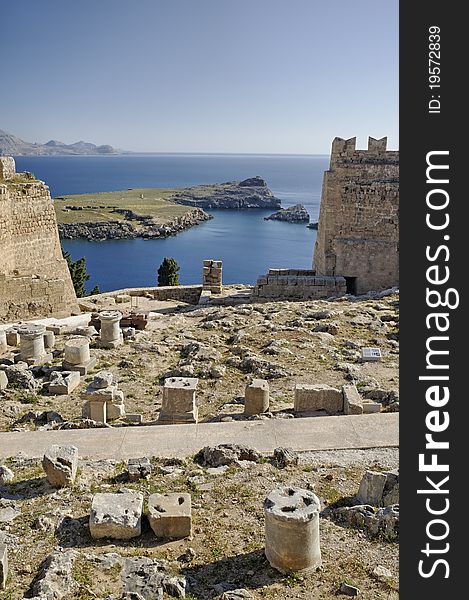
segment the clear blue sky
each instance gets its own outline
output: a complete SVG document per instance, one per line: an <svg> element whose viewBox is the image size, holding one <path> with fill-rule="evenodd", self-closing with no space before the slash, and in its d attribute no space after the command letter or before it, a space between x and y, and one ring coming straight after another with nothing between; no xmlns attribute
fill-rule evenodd
<svg viewBox="0 0 469 600"><path fill-rule="evenodd" d="M45 142L52 138L68 143L81 140L137 151L176 152L329 153L332 138L358 136L358 146L363 147L369 134L375 137L388 136L390 148L398 148L398 0L17 0L2 5L0 47L3 58L1 96L0 128L29 141Z"/></svg>

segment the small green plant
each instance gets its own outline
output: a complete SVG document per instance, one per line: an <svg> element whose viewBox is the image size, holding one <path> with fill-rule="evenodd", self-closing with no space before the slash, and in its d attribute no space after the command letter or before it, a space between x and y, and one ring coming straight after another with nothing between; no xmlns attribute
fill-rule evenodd
<svg viewBox="0 0 469 600"><path fill-rule="evenodd" d="M174 258L165 257L158 270L158 286L179 286L179 272L180 268L177 262Z"/></svg>
<svg viewBox="0 0 469 600"><path fill-rule="evenodd" d="M293 572L295 573L291 573L284 578L283 581L284 584L289 587L293 587L303 582L303 577L297 573Z"/></svg>
<svg viewBox="0 0 469 600"><path fill-rule="evenodd" d="M25 404L37 404L40 402L40 398L37 395L24 393L24 394L20 395L19 399L20 403Z"/></svg>

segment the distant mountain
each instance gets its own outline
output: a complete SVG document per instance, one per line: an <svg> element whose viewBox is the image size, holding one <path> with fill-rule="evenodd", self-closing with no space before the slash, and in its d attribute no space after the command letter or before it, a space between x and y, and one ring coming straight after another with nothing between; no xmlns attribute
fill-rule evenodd
<svg viewBox="0 0 469 600"><path fill-rule="evenodd" d="M118 154L123 152L116 149L109 145L102 145L98 146L94 144L82 141L79 141L72 144L66 144L60 141L55 140L51 140L44 144L26 142L21 139L0 129L0 155L92 155L99 155Z"/></svg>

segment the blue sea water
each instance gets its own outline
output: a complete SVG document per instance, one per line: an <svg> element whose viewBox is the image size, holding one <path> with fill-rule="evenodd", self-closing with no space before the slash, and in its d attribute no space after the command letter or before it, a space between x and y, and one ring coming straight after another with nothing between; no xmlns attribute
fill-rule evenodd
<svg viewBox="0 0 469 600"><path fill-rule="evenodd" d="M181 266L180 279L182 284L199 283L201 279L202 261L207 258L223 260L223 278L225 283L254 283L258 275L265 273L268 268L310 268L316 233L302 224L294 224L263 220L272 211L257 210L241 211L216 210L210 211L214 218L174 237L158 240L110 240L102 242L89 242L85 240L63 240L63 246L75 260L84 255L91 278L87 285L88 291L97 284L103 292L124 287L156 286L156 270L165 256L174 257ZM60 156L16 157L17 171L30 171L49 185L53 197L60 195L122 190L133 187L185 187L193 185L239 180L260 174L285 207L298 203L304 204L314 222L318 218L323 173L328 167L328 156L280 155L247 155L147 154L142 155L94 156Z"/></svg>

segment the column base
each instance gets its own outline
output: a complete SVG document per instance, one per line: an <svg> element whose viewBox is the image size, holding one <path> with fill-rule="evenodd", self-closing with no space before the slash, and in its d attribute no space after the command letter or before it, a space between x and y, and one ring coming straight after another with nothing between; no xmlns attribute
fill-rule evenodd
<svg viewBox="0 0 469 600"><path fill-rule="evenodd" d="M66 361L63 361L62 364L63 369L70 371L78 371L82 377L88 374L88 371L95 367L97 363L97 357L91 357L89 361L85 363L76 365L77 364L72 364Z"/></svg>

